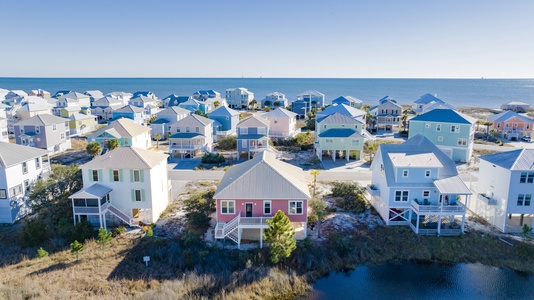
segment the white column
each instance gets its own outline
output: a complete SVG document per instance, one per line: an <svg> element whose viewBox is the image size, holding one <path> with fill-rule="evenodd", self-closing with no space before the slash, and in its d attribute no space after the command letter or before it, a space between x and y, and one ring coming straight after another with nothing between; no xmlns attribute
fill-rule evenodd
<svg viewBox="0 0 534 300"><path fill-rule="evenodd" d="M462 215L462 221L461 228L461 232L464 233L464 229L465 225L464 227L465 221L465 215L466 214Z"/></svg>
<svg viewBox="0 0 534 300"><path fill-rule="evenodd" d="M238 230L238 249L240 249L240 245L242 233L242 229L240 227Z"/></svg>
<svg viewBox="0 0 534 300"><path fill-rule="evenodd" d="M346 160L348 163L349 159L349 150L347 150L345 151L346 155Z"/></svg>
<svg viewBox="0 0 534 300"><path fill-rule="evenodd" d="M338 150L334 150L333 152L332 150L332 158L335 163L336 157L336 151Z"/></svg>
<svg viewBox="0 0 534 300"><path fill-rule="evenodd" d="M441 215L438 215L438 225L437 229L438 231L438 235L439 237L441 230L440 232L441 228L440 230L441 225L441 221L442 217Z"/></svg>
<svg viewBox="0 0 534 300"><path fill-rule="evenodd" d="M307 222L302 222L303 228L304 228L303 230L304 234L304 238L308 237L307 236Z"/></svg>
<svg viewBox="0 0 534 300"><path fill-rule="evenodd" d="M263 246L263 228L260 228L260 248L264 247Z"/></svg>

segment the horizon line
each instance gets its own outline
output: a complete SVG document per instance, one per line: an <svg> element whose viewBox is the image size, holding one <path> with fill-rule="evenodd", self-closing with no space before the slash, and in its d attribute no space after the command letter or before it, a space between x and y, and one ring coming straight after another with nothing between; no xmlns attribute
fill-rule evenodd
<svg viewBox="0 0 534 300"><path fill-rule="evenodd" d="M534 78L520 77L264 77L260 76L252 77L213 77L209 76L203 77L150 77L152 76L144 77L128 76L124 77L116 76L106 76L100 77L96 76L80 77L63 77L47 76L41 77L19 76L10 77L0 76L0 79L387 79L402 80L406 79L411 80L415 79L420 80L482 80L486 79L491 80L534 80Z"/></svg>

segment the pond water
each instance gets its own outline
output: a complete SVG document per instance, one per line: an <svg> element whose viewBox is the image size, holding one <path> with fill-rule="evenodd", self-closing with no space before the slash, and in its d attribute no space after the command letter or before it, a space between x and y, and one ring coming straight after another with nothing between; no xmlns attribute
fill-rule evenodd
<svg viewBox="0 0 534 300"><path fill-rule="evenodd" d="M534 276L520 272L478 264L459 264L447 265L434 263L424 264L406 264L387 264L375 266L361 266L352 271L345 273L332 273L328 276L317 281L314 285L314 290L308 298L317 300L332 299L481 299L534 299Z"/></svg>

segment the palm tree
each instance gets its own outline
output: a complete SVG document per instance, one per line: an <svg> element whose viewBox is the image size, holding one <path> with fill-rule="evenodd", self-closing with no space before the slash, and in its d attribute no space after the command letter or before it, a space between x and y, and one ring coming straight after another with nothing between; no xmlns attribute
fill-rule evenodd
<svg viewBox="0 0 534 300"><path fill-rule="evenodd" d="M220 101L215 101L214 104L215 108L218 108L220 105Z"/></svg>
<svg viewBox="0 0 534 300"><path fill-rule="evenodd" d="M253 99L249 104L249 109L251 106L251 110L254 111L257 104L257 100Z"/></svg>
<svg viewBox="0 0 534 300"><path fill-rule="evenodd" d="M409 112L408 110L403 110L401 120L402 120L403 128L404 133L406 131L407 123L408 125L407 120Z"/></svg>
<svg viewBox="0 0 534 300"><path fill-rule="evenodd" d="M489 121L487 121L482 124L485 126L486 126L486 135L488 139L489 137L490 130L489 128L492 124L493 126L493 122Z"/></svg>
<svg viewBox="0 0 534 300"><path fill-rule="evenodd" d="M162 137L161 134L155 134L154 137L155 141L156 139L157 144L156 148L159 149L159 141L160 141Z"/></svg>
<svg viewBox="0 0 534 300"><path fill-rule="evenodd" d="M93 156L93 158L97 156L102 152L102 148L99 142L92 142L87 145L86 150L89 155Z"/></svg>
<svg viewBox="0 0 534 300"><path fill-rule="evenodd" d="M120 144L119 140L115 139L110 139L107 143L106 148L107 146L108 150L113 150L119 147L120 145Z"/></svg>
<svg viewBox="0 0 534 300"><path fill-rule="evenodd" d="M479 131L479 125L481 125L485 122L481 120L477 120L476 122L477 128L476 126L476 131Z"/></svg>
<svg viewBox="0 0 534 300"><path fill-rule="evenodd" d="M310 174L314 176L314 180L313 193L312 197L314 197L316 192L316 189L317 177L319 174L319 170L313 170L309 172L311 173Z"/></svg>

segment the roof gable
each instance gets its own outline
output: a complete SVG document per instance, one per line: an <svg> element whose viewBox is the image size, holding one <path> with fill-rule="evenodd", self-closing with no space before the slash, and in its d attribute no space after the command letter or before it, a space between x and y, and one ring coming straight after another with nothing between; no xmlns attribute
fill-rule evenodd
<svg viewBox="0 0 534 300"><path fill-rule="evenodd" d="M253 115L249 117L240 121L237 125L238 129L240 127L269 127L270 125L269 121L263 118L256 115Z"/></svg>
<svg viewBox="0 0 534 300"><path fill-rule="evenodd" d="M417 121L440 122L447 123L464 124L473 124L477 121L473 118L465 115L451 109L440 109L438 108L425 113L410 119L410 121Z"/></svg>
<svg viewBox="0 0 534 300"><path fill-rule="evenodd" d="M534 149L519 149L517 150L502 152L481 156L478 158L507 169L512 170L534 170Z"/></svg>
<svg viewBox="0 0 534 300"><path fill-rule="evenodd" d="M50 153L50 151L33 147L24 146L16 144L5 142L0 142L0 162L4 168L10 167L32 159L46 155Z"/></svg>
<svg viewBox="0 0 534 300"><path fill-rule="evenodd" d="M95 158L91 161L81 166L82 169L151 169L162 161L166 162L168 155L157 152L134 147L119 147Z"/></svg>

